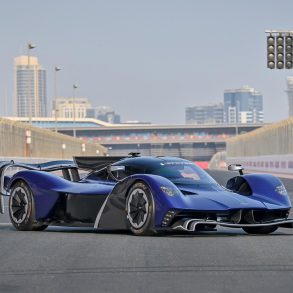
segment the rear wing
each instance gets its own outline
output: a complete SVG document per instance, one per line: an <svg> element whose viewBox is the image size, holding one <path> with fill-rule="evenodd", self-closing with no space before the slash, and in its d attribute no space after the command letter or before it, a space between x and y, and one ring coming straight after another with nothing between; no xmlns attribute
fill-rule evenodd
<svg viewBox="0 0 293 293"><path fill-rule="evenodd" d="M98 157L96 156L89 156L87 157L75 157L73 158L75 163L78 168L91 171L99 170L105 167L121 160L122 159L126 158L125 157L115 156Z"/></svg>
<svg viewBox="0 0 293 293"><path fill-rule="evenodd" d="M77 167L74 163L73 161L65 160L54 161L38 164L34 164L16 163L12 160L13 161L1 161L0 164L0 213L4 214L4 201L3 196L5 196L9 195L9 191L5 188L5 175L8 169L10 168L17 167L29 170L33 170L49 172L54 171L60 170L77 169Z"/></svg>

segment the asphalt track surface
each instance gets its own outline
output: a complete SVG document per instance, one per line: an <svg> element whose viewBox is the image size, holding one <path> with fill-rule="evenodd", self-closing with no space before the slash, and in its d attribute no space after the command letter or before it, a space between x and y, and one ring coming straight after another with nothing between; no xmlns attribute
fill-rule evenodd
<svg viewBox="0 0 293 293"><path fill-rule="evenodd" d="M262 236L245 234L241 229L220 228L217 232L202 232L191 235L170 235L154 237L137 237L125 232L102 232L96 233L89 229L65 228L51 227L42 232L21 232L13 230L7 215L0 215L0 292L149 292L246 292L279 292L293 292L293 229L280 229L271 235ZM212 175L223 185L232 174L227 172L213 171ZM290 193L291 199L293 194L293 180L285 179L283 181Z"/></svg>

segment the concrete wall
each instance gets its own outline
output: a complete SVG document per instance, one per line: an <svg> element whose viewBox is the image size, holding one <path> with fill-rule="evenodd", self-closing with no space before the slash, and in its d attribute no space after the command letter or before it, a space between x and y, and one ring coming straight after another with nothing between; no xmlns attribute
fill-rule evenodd
<svg viewBox="0 0 293 293"><path fill-rule="evenodd" d="M27 124L6 119L0 117L0 157L32 157L36 158L40 157L51 158L71 158L72 156L83 155L105 155L107 151L106 148L98 144L92 143L87 143L79 139L53 132L49 130L34 127ZM29 133L31 136L31 143L28 145L28 135ZM83 143L85 146L85 152L82 151ZM61 147L64 146L65 144L65 149Z"/></svg>
<svg viewBox="0 0 293 293"><path fill-rule="evenodd" d="M260 172L268 172L278 174L293 175L293 117L289 118L289 119L267 126L261 128L246 134L245 134L226 140L227 158L227 164L236 163L243 165L246 170Z"/></svg>
<svg viewBox="0 0 293 293"><path fill-rule="evenodd" d="M276 123L272 125L266 126L251 132L241 135L237 136L226 141L227 157L251 157L269 155L280 155L293 154L293 117L286 120Z"/></svg>

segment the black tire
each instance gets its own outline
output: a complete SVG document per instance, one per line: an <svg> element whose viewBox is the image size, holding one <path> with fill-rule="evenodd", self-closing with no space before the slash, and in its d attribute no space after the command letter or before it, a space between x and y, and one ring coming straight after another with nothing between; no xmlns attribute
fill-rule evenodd
<svg viewBox="0 0 293 293"><path fill-rule="evenodd" d="M48 226L49 225L39 224L34 224L32 230L35 231L41 231L45 230Z"/></svg>
<svg viewBox="0 0 293 293"><path fill-rule="evenodd" d="M246 233L251 234L268 234L272 233L278 229L278 226L262 226L260 227L244 227L242 228Z"/></svg>
<svg viewBox="0 0 293 293"><path fill-rule="evenodd" d="M31 191L28 185L23 181L18 181L12 186L11 193L9 199L9 213L10 219L13 225L17 230L24 231L41 231L47 228L47 226L40 223L35 220L35 208L33 196Z"/></svg>
<svg viewBox="0 0 293 293"><path fill-rule="evenodd" d="M141 236L154 235L156 232L154 228L154 202L153 197L149 188L144 182L139 181L134 184L130 189L127 195L126 202L126 216L127 222L131 231L134 235Z"/></svg>

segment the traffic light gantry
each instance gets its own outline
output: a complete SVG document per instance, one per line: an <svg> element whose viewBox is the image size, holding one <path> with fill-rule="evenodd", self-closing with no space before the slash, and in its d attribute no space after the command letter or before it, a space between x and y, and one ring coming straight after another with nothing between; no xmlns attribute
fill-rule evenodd
<svg viewBox="0 0 293 293"><path fill-rule="evenodd" d="M267 37L267 67L270 69L293 69L293 31L280 31L270 30L265 32L269 34Z"/></svg>

